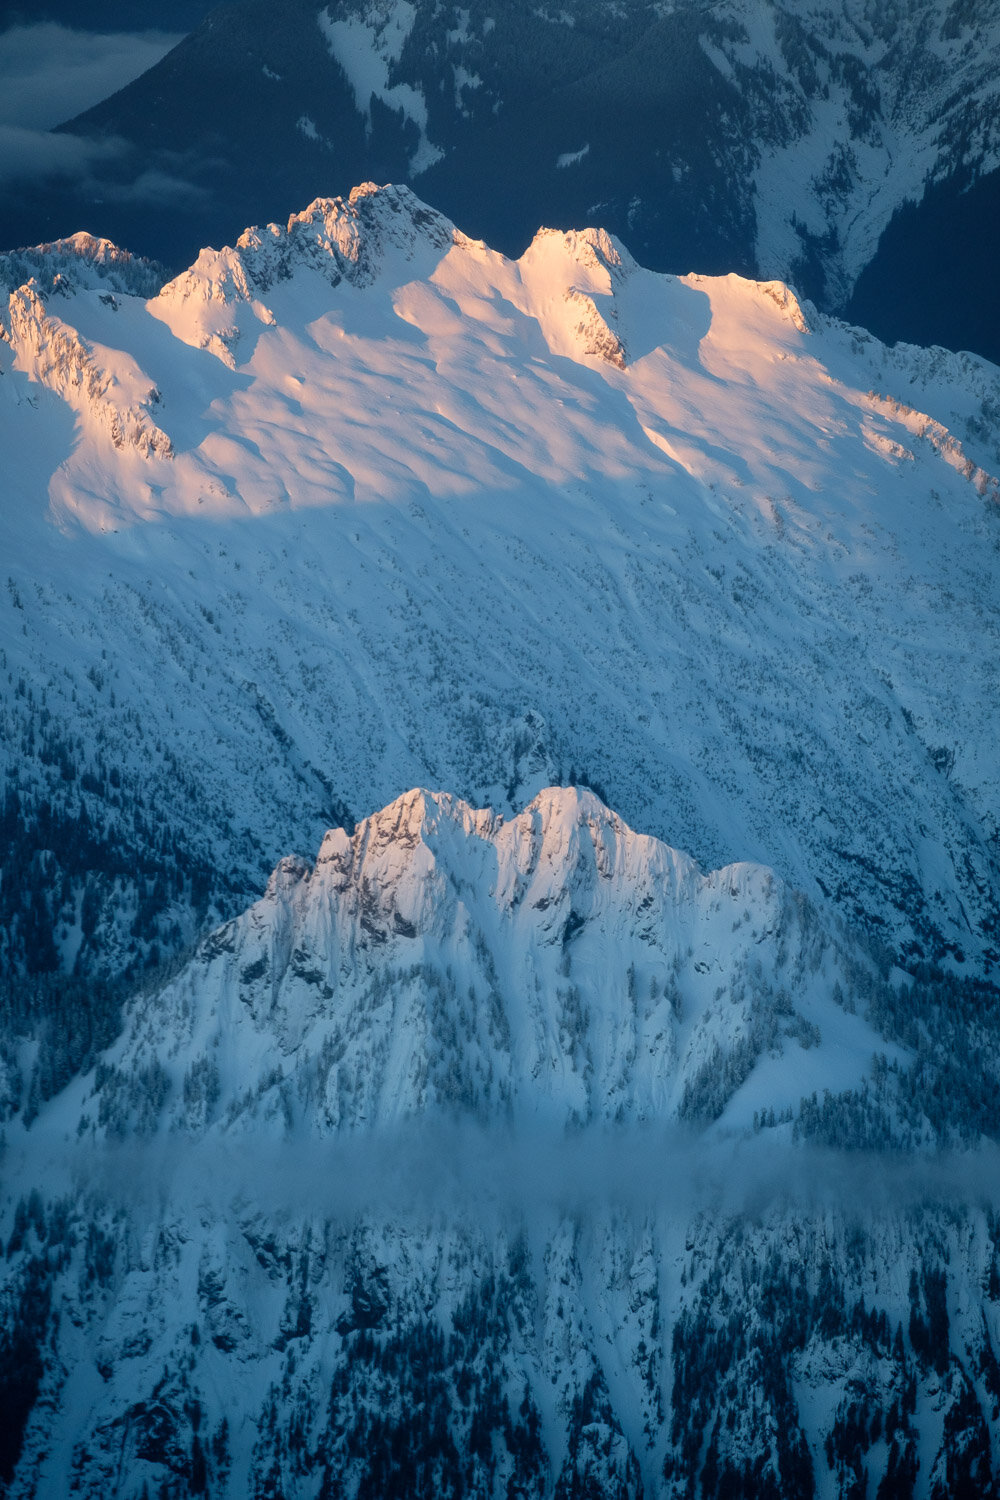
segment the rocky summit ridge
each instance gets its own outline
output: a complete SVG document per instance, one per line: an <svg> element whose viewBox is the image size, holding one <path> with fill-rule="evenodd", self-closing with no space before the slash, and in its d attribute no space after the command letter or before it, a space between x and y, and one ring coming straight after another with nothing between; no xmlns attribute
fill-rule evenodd
<svg viewBox="0 0 1000 1500"><path fill-rule="evenodd" d="M803 1093L860 1086L881 1038L829 995L852 993L879 973L760 867L738 864L704 876L691 860L653 839L634 834L590 792L552 787L509 821L448 796L412 791L347 833L337 828L324 837L315 865L290 856L278 864L259 903L207 937L190 963L160 994L133 1010L120 1039L85 1088L75 1132L104 1139L150 1130L200 1127L223 1133L293 1129L311 1136L381 1128L406 1120L464 1117L492 1124L584 1125L719 1120L747 1125L756 1110L797 1108ZM128 1083L152 1069L162 1078L167 1102L160 1120L141 1096L122 1114ZM191 1113L190 1079L212 1077L211 1108ZM785 1049L803 1059L782 1074Z"/></svg>

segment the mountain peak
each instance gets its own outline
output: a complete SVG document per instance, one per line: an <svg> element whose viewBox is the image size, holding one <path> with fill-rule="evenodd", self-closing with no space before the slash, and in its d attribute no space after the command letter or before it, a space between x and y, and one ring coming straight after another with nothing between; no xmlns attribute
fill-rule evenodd
<svg viewBox="0 0 1000 1500"><path fill-rule="evenodd" d="M561 230L542 227L538 230L522 259L522 264L538 267L547 263L564 285L573 284L578 290L592 294L613 295L637 268L635 261L622 242L602 228L589 227L579 230Z"/></svg>
<svg viewBox="0 0 1000 1500"><path fill-rule="evenodd" d="M169 437L158 425L153 414L162 399L159 390L130 355L97 346L48 310L45 291L33 278L10 294L6 311L0 311L0 332L11 344L21 370L63 399L101 442L109 442L115 451L132 450L147 458L172 458L174 449Z"/></svg>
<svg viewBox="0 0 1000 1500"><path fill-rule="evenodd" d="M374 280L386 255L395 248L409 261L421 244L438 251L451 244L457 231L448 219L422 202L406 185L364 183L353 188L347 198L317 198L306 209L289 217L285 231L271 224L263 237L258 229L247 230L237 242L239 250L250 252L252 272L259 278L267 262L259 263L260 253L277 248L315 265L317 257L339 280L341 276L361 287Z"/></svg>
<svg viewBox="0 0 1000 1500"><path fill-rule="evenodd" d="M541 228L517 264L522 278L530 286L558 353L595 358L624 371L628 360L628 351L616 325L618 316L616 297L637 267L627 249L603 229L559 230Z"/></svg>
<svg viewBox="0 0 1000 1500"><path fill-rule="evenodd" d="M560 934L568 919L574 926L615 908L634 890L656 890L656 905L684 905L723 885L732 897L740 890L762 889L764 871L747 864L705 877L693 859L653 838L635 832L589 788L553 786L540 791L524 810L508 820L491 809L476 809L458 796L413 788L358 824L352 837L339 827L326 833L316 862L317 889L361 915L362 941L393 946L398 936L423 938L440 929L442 911L456 898L479 905L486 885L494 920L519 921L521 908L531 913L530 925L540 933ZM297 863L285 860L272 875L268 896L281 898L308 873Z"/></svg>
<svg viewBox="0 0 1000 1500"><path fill-rule="evenodd" d="M133 254L108 240L79 230L70 236L0 254L0 286L12 292L34 278L40 288L72 294L79 290L93 290L147 298L156 295L165 283L168 275L158 263Z"/></svg>
<svg viewBox="0 0 1000 1500"><path fill-rule="evenodd" d="M203 250L190 268L163 288L150 310L185 342L211 351L232 368L236 364L236 345L251 326L269 326L275 320L263 300L276 284L288 281L300 270L316 272L334 288L344 282L361 289L375 282L387 260L398 258L408 265L427 253L428 265L413 265L412 275L428 274L432 263L458 234L451 222L423 203L406 186L365 183L353 189L348 198L317 198L302 212L291 215L285 227L274 223L244 230L234 246Z"/></svg>
<svg viewBox="0 0 1000 1500"><path fill-rule="evenodd" d="M586 837L594 846L609 839L625 842L641 838L589 788L573 785L548 787L539 792L520 816L524 820L531 819L537 821L543 841L563 840L580 830L586 830Z"/></svg>
<svg viewBox="0 0 1000 1500"><path fill-rule="evenodd" d="M175 1082L163 1092L173 1125L185 1124L188 1099L180 1080L215 1067L222 1091L218 1118L241 1128L300 1126L312 1134L384 1124L441 1110L498 1118L542 1116L557 1123L685 1118L749 1123L755 1095L781 1107L798 1102L808 1075L821 1085L837 1070L861 1077L876 1037L831 998L830 973L846 975L836 941L807 924L808 914L764 868L741 864L704 876L690 858L630 828L586 788L550 787L511 821L450 795L413 788L356 827L328 832L314 869L297 857L280 861L261 901L206 939L193 963L157 996L132 1010L124 1034L93 1081L97 1094L158 1048ZM736 1100L740 1086L758 1065L768 1081ZM795 972L795 1002L777 991ZM773 972L774 994L759 976L761 962ZM791 1047L797 1062L780 1068L775 1060ZM813 1051L809 1065L798 1060L804 1037ZM111 1099L97 1106L100 1120L112 1119ZM827 1027L835 1045L827 1051L818 1044ZM293 1116L275 1106L283 1088ZM805 969L805 950L826 956Z"/></svg>

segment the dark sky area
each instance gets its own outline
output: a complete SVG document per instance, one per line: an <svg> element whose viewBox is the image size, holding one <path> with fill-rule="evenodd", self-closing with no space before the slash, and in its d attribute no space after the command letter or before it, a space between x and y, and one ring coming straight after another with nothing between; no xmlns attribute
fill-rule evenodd
<svg viewBox="0 0 1000 1500"><path fill-rule="evenodd" d="M217 0L93 0L84 7L79 0L31 0L12 3L8 0L0 0L0 30L16 24L29 25L44 21L54 21L73 28L99 32L104 30L141 31L147 29L170 31L184 31L196 26Z"/></svg>

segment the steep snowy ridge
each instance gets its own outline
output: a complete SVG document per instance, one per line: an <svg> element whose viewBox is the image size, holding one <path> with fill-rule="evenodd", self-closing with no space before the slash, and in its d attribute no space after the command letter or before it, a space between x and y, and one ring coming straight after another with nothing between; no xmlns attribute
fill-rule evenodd
<svg viewBox="0 0 1000 1500"><path fill-rule="evenodd" d="M167 278L163 268L145 258L135 256L107 240L81 231L69 237L33 247L0 254L0 285L10 292L34 278L46 289L60 290L69 296L78 288L138 297L154 297Z"/></svg>
<svg viewBox="0 0 1000 1500"><path fill-rule="evenodd" d="M319 200L281 226L246 230L234 248L203 252L190 270L164 287L148 308L181 339L212 351L235 369L241 307L248 306L259 324L274 326L274 315L262 300L276 284L312 269L334 288L344 281L360 290L372 286L382 272L409 280L430 278L442 253L456 248L474 258L486 248L468 240L446 218L423 205L408 188L363 184L345 200ZM636 266L627 252L600 229L566 233L542 229L519 263L525 308L546 326L552 351L570 356L593 355L625 369L625 352L594 298L600 298L612 320L617 316L612 298Z"/></svg>
<svg viewBox="0 0 1000 1500"><path fill-rule="evenodd" d="M104 309L117 313L120 298L144 298L156 295L166 279L163 269L104 240L82 232L45 245L0 255L0 340L7 343L15 356L17 368L61 398L119 450L134 450L144 457L172 457L171 441L158 427L151 410L159 403L159 392L127 352L85 340L73 325L74 301L80 292L95 293Z"/></svg>
<svg viewBox="0 0 1000 1500"><path fill-rule="evenodd" d="M922 413L928 413L927 421L940 423L952 438L964 439L964 447L993 473L1000 467L1000 374L997 366L970 353L955 354L941 347L923 348L906 344L887 346L865 331L830 318L822 321L831 343L838 340L853 358L869 368L874 388L871 394L886 393L881 398L918 406L918 422Z"/></svg>
<svg viewBox="0 0 1000 1500"><path fill-rule="evenodd" d="M518 262L523 282L534 293L531 302L540 323L547 327L551 351L573 358L588 356L600 358L624 371L628 354L616 326L618 315L615 297L637 268L628 251L603 231L564 232L542 229Z"/></svg>
<svg viewBox="0 0 1000 1500"><path fill-rule="evenodd" d="M970 481L981 495L997 500L1000 480L977 465L965 452L961 443L944 425L923 413L896 400L879 396L873 391L870 396L872 409L897 421L916 437L929 443L964 478Z"/></svg>
<svg viewBox="0 0 1000 1500"><path fill-rule="evenodd" d="M455 240L454 225L418 201L408 189L365 184L353 190L348 200L316 200L307 210L290 218L286 228L271 223L264 229L247 229L233 248L203 251L191 269L165 286L150 305L150 313L165 322L179 339L210 349L233 368L240 326L234 319L241 305L248 304L259 323L273 327L274 316L260 300L278 282L288 280L298 271L314 269L334 288L344 280L360 289L372 285L388 252L395 251L410 265L418 248L431 255ZM428 268L411 264L414 275Z"/></svg>
<svg viewBox="0 0 1000 1500"><path fill-rule="evenodd" d="M882 1041L860 1018L830 1000L835 984L851 990L846 954L763 868L738 864L705 877L688 858L630 830L592 795L570 789L548 789L510 823L448 797L411 792L348 834L328 832L313 870L296 858L279 863L259 904L206 939L196 959L160 995L133 1009L123 1034L89 1086L78 1130L121 1135L155 1126L147 1097L123 1107L135 1080L157 1069L167 1090L164 1123L190 1125L191 1079L213 1078L212 1121L222 1131L255 1129L264 1120L311 1134L383 1126L400 1118L455 1111L486 1121L548 1119L553 1125L715 1119L745 1127L756 1110L795 1111L804 1093L858 1087Z"/></svg>
<svg viewBox="0 0 1000 1500"><path fill-rule="evenodd" d="M160 393L127 353L89 344L70 326L49 311L33 280L10 294L5 332L17 359L15 367L62 398L88 424L108 438L115 449L133 449L146 458L172 458L172 442L157 425L150 410L160 403Z"/></svg>

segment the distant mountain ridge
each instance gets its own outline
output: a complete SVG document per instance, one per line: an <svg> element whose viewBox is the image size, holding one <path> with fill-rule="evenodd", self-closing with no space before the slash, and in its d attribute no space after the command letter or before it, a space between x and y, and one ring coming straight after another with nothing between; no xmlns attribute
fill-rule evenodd
<svg viewBox="0 0 1000 1500"><path fill-rule="evenodd" d="M621 238L642 263L670 271L735 272L789 281L828 312L850 311L855 288L862 320L882 336L971 348L1000 360L1000 312L995 283L973 242L997 222L999 22L990 3L920 0L899 8L873 3L754 6L747 0L662 6L631 0L624 6L584 0L549 10L518 0L494 12L486 0L461 8L346 0L325 9L309 0L242 0L217 7L194 33L148 74L65 128L117 144L107 163L76 190L63 182L57 217L47 188L33 209L30 183L7 206L6 241L64 235L84 225L178 266L205 244L229 240L237 224L285 218L296 205L367 179L409 181L438 209L509 254L520 254L540 225L598 221ZM131 207L132 183L162 186Z"/></svg>

